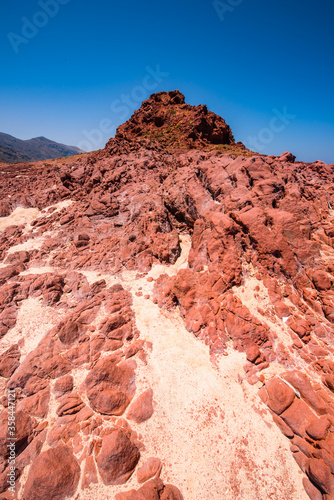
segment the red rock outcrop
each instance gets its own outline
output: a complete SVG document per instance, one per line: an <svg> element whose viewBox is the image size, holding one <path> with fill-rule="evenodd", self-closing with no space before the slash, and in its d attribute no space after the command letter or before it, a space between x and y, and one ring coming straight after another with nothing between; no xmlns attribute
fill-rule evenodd
<svg viewBox="0 0 334 500"><path fill-rule="evenodd" d="M125 139L130 141L136 138L145 137L158 141L166 147L173 147L199 148L214 144L235 144L233 135L231 129L222 118L209 111L205 105L196 107L186 104L184 96L180 91L177 90L168 92L160 92L151 96L150 98L143 102L141 108L137 110L127 122L118 127L116 134L116 139Z"/></svg>
<svg viewBox="0 0 334 500"><path fill-rule="evenodd" d="M213 362L233 349L244 355L246 380L260 388L259 397L290 444L292 454L305 475L303 484L310 499L334 499L334 304L334 212L334 167L319 161L309 164L298 161L289 152L279 156L258 155L234 143L232 132L224 120L202 106L187 106L180 91L154 93L101 151L76 157L35 163L2 166L0 193L0 359L1 405L0 446L2 450L0 494L5 494L8 462L6 419L11 408L10 393L14 391L17 414L17 492L21 498L74 498L95 485L110 489L133 480L135 487L114 497L120 499L182 499L181 491L159 479L160 457L141 463L146 438L137 432L155 415L154 389L138 386L138 364L144 367L151 347L139 332L132 297L142 297L169 311L179 311L188 330L209 346ZM147 276L158 265L165 266L157 278L150 274L151 292L130 287L129 272L135 281ZM186 234L191 243L187 260L182 262L182 237ZM21 321L29 305L32 311L27 322Z"/></svg>
<svg viewBox="0 0 334 500"><path fill-rule="evenodd" d="M80 473L80 468L71 451L66 446L59 446L48 450L42 453L34 462L30 470L24 491L24 498L28 500L49 498L60 499L68 497L75 493L79 481Z"/></svg>
<svg viewBox="0 0 334 500"><path fill-rule="evenodd" d="M132 441L130 433L123 430L114 428L110 434L103 439L101 450L96 459L98 468L104 483L108 485L111 484L124 484L132 474L140 458L140 453L137 447Z"/></svg>

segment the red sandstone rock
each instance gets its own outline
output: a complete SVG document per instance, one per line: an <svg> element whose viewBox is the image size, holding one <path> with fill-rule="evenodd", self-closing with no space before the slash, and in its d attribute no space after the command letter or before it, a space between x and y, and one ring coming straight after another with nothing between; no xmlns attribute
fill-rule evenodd
<svg viewBox="0 0 334 500"><path fill-rule="evenodd" d="M35 459L30 470L24 490L24 500L45 500L45 498L62 499L74 495L78 485L80 474L80 468L77 461L68 447L62 446L50 449L44 452Z"/></svg>
<svg viewBox="0 0 334 500"><path fill-rule="evenodd" d="M70 441L73 438L80 432L80 425L74 420L64 420L63 416L61 421L59 418L52 430L49 431L47 438L47 443L51 446L56 446L60 444L71 444Z"/></svg>
<svg viewBox="0 0 334 500"><path fill-rule="evenodd" d="M293 445L297 447L305 456L309 458L313 456L314 456L315 448L304 439L299 436L294 436L292 440Z"/></svg>
<svg viewBox="0 0 334 500"><path fill-rule="evenodd" d="M330 421L326 418L314 418L310 423L306 429L307 434L313 439L316 440L325 440L329 429L331 425Z"/></svg>
<svg viewBox="0 0 334 500"><path fill-rule="evenodd" d="M65 376L58 379L56 381L54 385L54 392L56 397L59 397L63 395L68 392L72 391L73 387L73 377L70 375L65 375Z"/></svg>
<svg viewBox="0 0 334 500"><path fill-rule="evenodd" d="M323 375L322 380L324 384L327 387L333 392L334 392L334 375L330 374L325 374L327 375Z"/></svg>
<svg viewBox="0 0 334 500"><path fill-rule="evenodd" d="M306 472L308 461L305 455L301 452L292 450L293 452L293 457L296 461L298 465L303 472Z"/></svg>
<svg viewBox="0 0 334 500"><path fill-rule="evenodd" d="M331 287L334 277L334 266L329 260L329 249L334 246L334 222L330 208L334 202L334 167L320 162L303 164L287 151L278 157L253 154L234 141L231 131L224 121L202 106L188 106L179 91L154 93L118 132L104 150L54 162L1 166L0 216L8 216L16 206L42 209L71 198L72 204L59 210L49 209L32 222L33 232L26 226L12 226L0 232L0 260L4 264L0 270L0 336L7 342L6 335L16 324L22 302L28 298L40 300L61 320L20 364L19 350L12 348L0 357L0 375L9 379L7 386L16 389L18 411L51 422L47 425L22 426L22 449L19 455L18 476L36 459L44 440L56 449L64 443L85 461L82 487L96 480L95 459L101 455L113 417L135 410L135 418L143 418L145 405L135 398L134 366L122 360L142 353L132 309L132 295L120 285L108 286L102 276L93 283L84 276L86 271L109 275L131 270L142 280L155 263L174 264L181 253L180 233L188 235L191 241L188 266L154 280L153 301L161 307L179 308L188 330L207 343L213 357L225 352L228 343L248 356L247 381L258 381L258 371L274 362L294 371L283 376L301 395L301 401L293 396L289 387L273 378L258 393L275 413L273 419L282 431L294 444L293 453L299 466L311 475L305 483L306 491L317 500L319 496L314 484L329 489L328 470L334 472L333 438L327 422L334 422L334 365L331 361L333 352L334 294ZM155 480L123 498L180 498L178 490ZM264 306L261 283L254 290L255 307L249 304L249 273L265 286L270 304ZM73 393L72 370L81 370L83 366L89 370L85 383ZM10 248L42 236L45 241L30 251L8 252ZM49 402L52 386L59 415L50 419ZM47 265L60 271L29 275L29 266L42 268ZM290 335L293 349L283 347L280 328L288 344ZM315 371L325 386L313 384ZM307 459L317 460L308 468ZM87 397L93 410L83 403ZM4 396L0 403L8 404ZM238 293L243 286L246 293Z"/></svg>
<svg viewBox="0 0 334 500"><path fill-rule="evenodd" d="M132 440L130 433L115 427L110 434L103 439L101 451L100 452L96 459L99 471L104 483L108 485L113 484L124 484L132 474L139 460L140 456L138 449Z"/></svg>
<svg viewBox="0 0 334 500"><path fill-rule="evenodd" d="M21 475L21 473L27 465L29 465L33 461L39 456L46 437L46 429L36 436L28 445L24 450L17 458L16 462L16 466ZM34 434L38 432L36 427Z"/></svg>
<svg viewBox="0 0 334 500"><path fill-rule="evenodd" d="M290 317L287 322L287 324L301 339L304 343L308 343L310 339L310 335L311 327L310 323L299 317L296 318Z"/></svg>
<svg viewBox="0 0 334 500"><path fill-rule="evenodd" d="M122 415L129 404L134 394L135 388L135 378L133 369L127 363L116 364L113 355L102 358L98 362L88 375L85 382L88 398L93 409L103 414L112 415Z"/></svg>
<svg viewBox="0 0 334 500"><path fill-rule="evenodd" d="M160 497L161 500L183 500L183 496L179 490L179 489L172 485L166 484L168 485L165 485L162 495Z"/></svg>
<svg viewBox="0 0 334 500"><path fill-rule="evenodd" d="M291 153L286 151L287 152L285 152L276 158L280 161L292 163L295 161L296 157Z"/></svg>
<svg viewBox="0 0 334 500"><path fill-rule="evenodd" d="M9 254L6 259L5 262L17 264L22 264L28 262L30 259L30 255L28 251L23 251L14 252Z"/></svg>
<svg viewBox="0 0 334 500"><path fill-rule="evenodd" d="M324 449L325 448L327 443L323 441L322 440L321 445L323 448L320 448L316 447L313 452L312 454L313 458L315 458L323 460L326 465L330 468L332 475L334 471L334 460L332 456L331 451L327 449L328 450Z"/></svg>
<svg viewBox="0 0 334 500"><path fill-rule="evenodd" d="M42 418L46 417L49 409L50 392L48 388L44 389L37 392L37 393L20 401L17 406L18 409L29 414L30 415Z"/></svg>
<svg viewBox="0 0 334 500"><path fill-rule="evenodd" d="M334 479L332 475L328 466L321 460L310 458L307 467L307 473L312 482L324 493L330 494L330 495L334 494Z"/></svg>
<svg viewBox="0 0 334 500"><path fill-rule="evenodd" d="M74 243L77 248L80 248L88 245L89 244L90 236L85 233L79 233L75 236L74 241Z"/></svg>
<svg viewBox="0 0 334 500"><path fill-rule="evenodd" d="M313 389L309 379L306 374L296 370L295 371L291 371L284 374L284 378L298 390L303 398L307 401L310 406L315 409L318 414L325 414L327 411L326 404L321 398Z"/></svg>
<svg viewBox="0 0 334 500"><path fill-rule="evenodd" d="M253 363L254 362L260 357L261 353L257 345L256 345L249 347L246 352L246 356L247 360Z"/></svg>
<svg viewBox="0 0 334 500"><path fill-rule="evenodd" d="M27 396L33 395L48 388L49 386L49 381L42 378L39 378L37 374L33 376L29 377L24 387L24 390Z"/></svg>
<svg viewBox="0 0 334 500"><path fill-rule="evenodd" d="M77 322L71 321L67 321L63 324L59 325L59 331L58 336L61 341L66 344L71 344L76 341L79 337L80 333L79 332L79 326Z"/></svg>
<svg viewBox="0 0 334 500"><path fill-rule="evenodd" d="M127 417L136 422L139 423L143 422L147 420L152 416L153 412L153 392L151 388L145 391L139 396L135 399L134 399L129 408L127 413Z"/></svg>
<svg viewBox="0 0 334 500"><path fill-rule="evenodd" d="M132 500L159 500L164 490L164 485L161 479L152 479L146 483L129 498Z"/></svg>
<svg viewBox="0 0 334 500"><path fill-rule="evenodd" d="M303 485L305 489L306 493L307 493L311 500L321 500L324 498L323 497L319 489L314 486L308 478L304 477L303 480Z"/></svg>
<svg viewBox="0 0 334 500"><path fill-rule="evenodd" d="M23 412L21 409L17 409L15 413L15 430L13 431L8 425L8 416L11 414L7 411L2 412L0 424L0 455L1 459L6 459L9 455L9 449L7 445L9 444L11 438L15 438L15 452L17 457L27 446L32 437L34 429L37 425L36 420Z"/></svg>
<svg viewBox="0 0 334 500"><path fill-rule="evenodd" d="M153 477L158 471L161 465L161 462L159 458L150 457L141 467L140 466L137 470L137 479L139 483L143 483L147 481Z"/></svg>
<svg viewBox="0 0 334 500"><path fill-rule="evenodd" d="M0 201L0 217L5 217L10 215L11 211L10 205L9 203L4 201Z"/></svg>
<svg viewBox="0 0 334 500"><path fill-rule="evenodd" d="M4 284L4 283L12 277L20 273L16 266L12 266L10 265L6 267L0 269L0 285Z"/></svg>
<svg viewBox="0 0 334 500"><path fill-rule="evenodd" d="M288 425L286 425L282 419L276 415L273 415L273 420L279 428L284 435L290 439L294 437L294 433L290 428Z"/></svg>
<svg viewBox="0 0 334 500"><path fill-rule="evenodd" d="M85 464L83 471L82 488L83 489L87 488L88 487L93 483L94 484L98 483L98 479L97 472L94 460L92 456L88 456L86 459Z"/></svg>
<svg viewBox="0 0 334 500"><path fill-rule="evenodd" d="M210 143L217 144L233 144L234 141L232 133L228 125L218 116L207 110L206 106L197 106L196 108L185 104L184 97L178 90L168 92L161 92L152 95L149 99L145 101L140 109L136 111L131 119L117 129L116 138L121 138L132 139L139 136L142 136L144 132L154 139L159 140L159 134L164 138L163 144L176 147L178 136L182 142L193 147ZM169 130L169 135L162 132ZM175 128L176 123L179 127ZM174 130L174 134L170 131Z"/></svg>
<svg viewBox="0 0 334 500"><path fill-rule="evenodd" d="M266 402L270 409L279 415L287 409L291 405L295 398L295 394L293 390L289 386L279 379L273 378L268 381L265 386L268 394L268 398Z"/></svg>
<svg viewBox="0 0 334 500"><path fill-rule="evenodd" d="M300 436L305 437L306 429L314 419L314 415L310 408L303 400L295 399L291 406L288 407L281 415L281 417L284 421L292 430L292 431Z"/></svg>
<svg viewBox="0 0 334 500"><path fill-rule="evenodd" d="M127 492L122 493L115 496L115 500L160 500L158 499L167 500L183 500L183 497L179 490L175 486L171 485L164 485L161 479L156 478L149 481L138 490L136 491L131 490Z"/></svg>
<svg viewBox="0 0 334 500"><path fill-rule="evenodd" d="M314 283L316 287L319 291L328 290L331 288L331 281L328 276L325 272L320 270L316 270L313 274L312 278Z"/></svg>
<svg viewBox="0 0 334 500"><path fill-rule="evenodd" d="M65 396L61 399L61 403L57 409L56 411L58 416L69 415L74 414L79 412L85 405L81 398L80 397L77 393L72 393Z"/></svg>
<svg viewBox="0 0 334 500"><path fill-rule="evenodd" d="M0 376L7 378L9 378L13 373L19 365L20 356L20 351L17 344L11 346L5 353L0 356Z"/></svg>

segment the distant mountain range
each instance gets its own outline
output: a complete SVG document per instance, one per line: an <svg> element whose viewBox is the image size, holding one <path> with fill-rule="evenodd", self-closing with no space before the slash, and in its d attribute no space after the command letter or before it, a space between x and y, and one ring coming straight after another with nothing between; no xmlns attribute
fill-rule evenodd
<svg viewBox="0 0 334 500"><path fill-rule="evenodd" d="M58 143L43 137L39 137L28 140L21 140L10 135L2 133L0 133L0 162L13 163L36 161L72 156L83 152L79 148Z"/></svg>

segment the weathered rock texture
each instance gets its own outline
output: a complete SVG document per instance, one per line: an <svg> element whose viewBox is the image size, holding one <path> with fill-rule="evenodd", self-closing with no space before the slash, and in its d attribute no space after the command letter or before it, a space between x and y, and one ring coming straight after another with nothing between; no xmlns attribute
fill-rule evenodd
<svg viewBox="0 0 334 500"><path fill-rule="evenodd" d="M213 145L235 145L233 134L229 126L225 123L224 119L209 111L205 105L193 106L186 104L183 94L177 91L155 93L147 100L143 102L142 107L135 112L129 121L118 127L115 138L131 140L142 137L156 140L165 146L174 149L178 147L192 148L205 147ZM244 147L240 142L239 147Z"/></svg>
<svg viewBox="0 0 334 500"><path fill-rule="evenodd" d="M148 423L154 414L155 389L143 384L142 371L149 361L151 346L138 330L133 300L135 294L128 281L148 279L151 293L137 286L135 296L156 304L167 313L181 313L186 329L208 346L213 363L234 350L244 355L244 372L237 376L258 387L257 412L270 412L273 421L291 443L291 451L304 476L303 484L310 499L334 499L334 291L334 167L320 161L310 164L295 161L293 155L259 156L234 143L232 132L224 120L201 106L188 106L179 91L154 93L101 151L71 159L1 167L0 200L0 386L2 390L0 440L0 498L6 498L9 462L7 421L12 403L7 389L15 393L16 417L16 498L64 498L99 491L98 498L139 499L183 499L179 489L158 478L165 459L145 456L145 446L150 440ZM229 499L253 498L244 494L231 478L225 497ZM187 236L191 243L188 261L180 267L182 238ZM277 499L306 498L282 489L274 494ZM240 457L239 464L257 481L254 466ZM217 498L204 491L198 491L196 498ZM158 266L165 271L148 276ZM267 496L265 485L258 495ZM254 495L260 484L254 483ZM208 419L213 415L203 409Z"/></svg>

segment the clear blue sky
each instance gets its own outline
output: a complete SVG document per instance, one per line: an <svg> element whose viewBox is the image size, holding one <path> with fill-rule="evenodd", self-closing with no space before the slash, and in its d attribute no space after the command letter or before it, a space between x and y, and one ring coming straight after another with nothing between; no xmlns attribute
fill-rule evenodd
<svg viewBox="0 0 334 500"><path fill-rule="evenodd" d="M230 0L218 2L203 0L136 1L68 0L2 0L0 27L1 73L0 84L0 131L25 139L43 135L54 140L92 150L103 146L119 124L126 120L150 93L179 88L190 104L207 104L209 109L222 116L232 128L236 139L266 154L279 154L286 150L291 151L302 161L323 160L334 164L334 32L333 27L334 5L332 0L282 0L275 2L264 0Z"/></svg>

